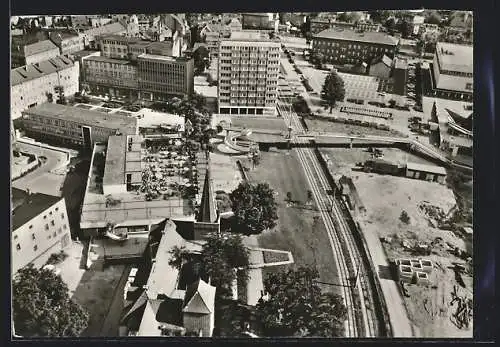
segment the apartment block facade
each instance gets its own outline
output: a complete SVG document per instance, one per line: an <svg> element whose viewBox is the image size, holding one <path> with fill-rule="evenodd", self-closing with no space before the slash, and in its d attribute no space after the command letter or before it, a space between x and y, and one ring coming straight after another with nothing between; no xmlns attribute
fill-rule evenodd
<svg viewBox="0 0 500 347"><path fill-rule="evenodd" d="M12 274L15 274L18 270L32 262L37 268L43 266L52 253L58 253L71 245L71 235L65 200L64 198L56 197L38 193L27 193L21 192L25 195L22 202L15 207L12 213L12 239L11 243L12 265ZM14 203L17 199L13 198Z"/></svg>
<svg viewBox="0 0 500 347"><path fill-rule="evenodd" d="M148 100L167 100L170 96L177 95L177 96L192 95L194 91L194 60L182 57L172 57L148 54L143 54L137 57L137 72L139 87L139 97Z"/></svg>
<svg viewBox="0 0 500 347"><path fill-rule="evenodd" d="M385 55L391 58L394 57L398 43L398 39L381 32L358 32L351 30L334 28L325 30L321 32L313 37L313 50L323 54L328 62L336 64L354 64L371 61L375 58Z"/></svg>
<svg viewBox="0 0 500 347"><path fill-rule="evenodd" d="M229 39L222 40L220 44L220 50L218 74L219 88L218 93L219 113L224 114L274 115L276 114L279 66L280 62L280 43L261 37L258 32L234 32Z"/></svg>
<svg viewBox="0 0 500 347"><path fill-rule="evenodd" d="M79 64L64 56L58 56L58 57L34 64L28 65L11 70L11 117L15 119L20 117L23 110L33 107L48 101L52 97L55 102L57 99L57 86L63 89L65 96L74 95L79 89Z"/></svg>
<svg viewBox="0 0 500 347"><path fill-rule="evenodd" d="M138 89L139 86L137 72L137 66L130 61L110 58L101 56L87 56L82 59L82 81L93 93L102 94L109 94L113 97L126 96L133 97L137 97Z"/></svg>

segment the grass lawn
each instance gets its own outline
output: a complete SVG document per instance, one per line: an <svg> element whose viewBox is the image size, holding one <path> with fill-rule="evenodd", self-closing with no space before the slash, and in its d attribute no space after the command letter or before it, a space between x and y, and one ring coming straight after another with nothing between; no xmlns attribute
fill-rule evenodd
<svg viewBox="0 0 500 347"><path fill-rule="evenodd" d="M248 172L251 180L255 182L267 182L277 192L278 212L279 219L275 229L259 235L258 239L260 247L290 251L294 258L294 264L266 268L262 269L264 279L268 273L285 270L289 266L313 265L315 262L320 274L320 281L328 283L338 283L337 274L332 251L326 229L319 213L314 210L303 208L307 198L309 187L301 166L293 150L288 154L284 151L278 152L261 152L261 163L254 169ZM287 207L285 200L287 192L292 192L292 199L297 203L292 207ZM325 290L337 292L338 287L332 286L325 286Z"/></svg>

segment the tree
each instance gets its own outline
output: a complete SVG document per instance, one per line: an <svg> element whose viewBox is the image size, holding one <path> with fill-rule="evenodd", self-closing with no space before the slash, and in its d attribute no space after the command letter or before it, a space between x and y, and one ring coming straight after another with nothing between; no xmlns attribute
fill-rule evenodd
<svg viewBox="0 0 500 347"><path fill-rule="evenodd" d="M433 122L438 123L437 112L436 102L434 102L432 107L431 114L431 121Z"/></svg>
<svg viewBox="0 0 500 347"><path fill-rule="evenodd" d="M390 35L393 35L396 28L396 23L394 18L393 17L389 17L385 22L385 26L387 29Z"/></svg>
<svg viewBox="0 0 500 347"><path fill-rule="evenodd" d="M38 270L31 264L17 271L13 281L13 317L16 334L25 337L78 337L88 324L89 316L85 309L70 299L67 285L62 281L61 277L50 270L46 269Z"/></svg>
<svg viewBox="0 0 500 347"><path fill-rule="evenodd" d="M399 26L403 37L404 38L408 38L412 33L412 26L407 20L403 20L403 22L402 20Z"/></svg>
<svg viewBox="0 0 500 347"><path fill-rule="evenodd" d="M332 110L335 105L337 101L343 101L345 96L345 91L344 82L340 76L335 72L331 71L326 78L324 83L323 88L321 95L321 99L325 101L330 108L330 113L332 113Z"/></svg>
<svg viewBox="0 0 500 347"><path fill-rule="evenodd" d="M203 73L206 69L210 67L209 52L207 48L203 46L199 46L194 52L193 56L194 62L194 66L196 70L197 74L199 74Z"/></svg>
<svg viewBox="0 0 500 347"><path fill-rule="evenodd" d="M404 209L401 213L400 218L401 222L403 222L405 224L409 224L410 222L410 218L408 214Z"/></svg>
<svg viewBox="0 0 500 347"><path fill-rule="evenodd" d="M331 293L323 293L315 281L319 276L318 270L308 267L300 267L296 269L292 269L284 272L269 274L265 280L264 285L268 299L261 298L256 307L258 315L262 324L262 332L263 336L328 337L343 337L343 324L347 317L347 310L339 296Z"/></svg>
<svg viewBox="0 0 500 347"><path fill-rule="evenodd" d="M267 183L252 184L247 182L242 182L234 191L230 193L230 197L233 211L235 215L235 226L241 230L245 235L258 234L264 230L273 228L276 224L275 222L278 218L277 213L277 204L274 197L274 192Z"/></svg>
<svg viewBox="0 0 500 347"><path fill-rule="evenodd" d="M249 253L248 249L243 245L241 235L226 233L214 234L208 236L206 242L203 246L201 256L203 263L204 272L209 276L212 284L217 287L220 297L230 296L233 282L236 278L235 268L239 270L241 275L240 279L245 281L248 279Z"/></svg>
<svg viewBox="0 0 500 347"><path fill-rule="evenodd" d="M169 265L177 269L177 270L181 270L182 266L187 263L193 260L193 257L185 247L179 247L175 246L169 252L171 256L169 260Z"/></svg>
<svg viewBox="0 0 500 347"><path fill-rule="evenodd" d="M440 24L442 19L440 15L437 11L432 11L425 19L425 21L426 23L439 25Z"/></svg>

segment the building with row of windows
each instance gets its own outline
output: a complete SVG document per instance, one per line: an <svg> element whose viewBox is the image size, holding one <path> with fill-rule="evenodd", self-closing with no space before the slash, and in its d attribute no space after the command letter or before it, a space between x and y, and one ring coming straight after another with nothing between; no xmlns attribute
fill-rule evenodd
<svg viewBox="0 0 500 347"><path fill-rule="evenodd" d="M40 193L25 192L14 188L12 190L12 209L11 223L12 231L11 248L12 274L14 275L18 270L31 263L38 267L44 266L51 254L58 253L71 245L71 235L65 200L64 198L52 196Z"/></svg>
<svg viewBox="0 0 500 347"><path fill-rule="evenodd" d="M22 112L21 129L30 137L48 142L67 145L73 147L82 147L90 151L96 142L103 142L107 141L108 137L118 133L132 135L137 133L137 118L111 113L105 113L93 110L89 110L76 107L50 103L45 103L40 105L26 110Z"/></svg>
<svg viewBox="0 0 500 347"><path fill-rule="evenodd" d="M473 50L472 46L438 42L436 45L436 50L433 61L431 73L432 78L433 90L434 95L448 98L452 98L461 100L472 101L473 97Z"/></svg>
<svg viewBox="0 0 500 347"><path fill-rule="evenodd" d="M55 45L59 47L60 53L62 55L66 55L83 50L85 46L83 45L85 44L84 39L82 35L77 33L71 33L64 31L56 31L54 32L48 32L49 38Z"/></svg>
<svg viewBox="0 0 500 347"><path fill-rule="evenodd" d="M381 25L377 23L373 23L369 21L348 22L344 22L338 21L332 18L313 18L310 22L310 29L312 34L317 34L325 30L334 28L341 29L346 29L360 31L375 32L379 32L381 29Z"/></svg>
<svg viewBox="0 0 500 347"><path fill-rule="evenodd" d="M36 106L52 99L54 101L61 97L61 91L66 96L74 95L79 89L79 66L78 62L74 62L66 56L58 56L58 57L33 64L24 66L11 70L10 78L11 86L11 116L14 120L20 117L22 111L28 108Z"/></svg>
<svg viewBox="0 0 500 347"><path fill-rule="evenodd" d="M219 114L276 115L276 108L281 45L279 41L272 40L258 32L251 31L233 32L230 38L222 40L220 44L220 54L218 64L218 74L219 88L218 92Z"/></svg>
<svg viewBox="0 0 500 347"><path fill-rule="evenodd" d="M381 32L357 32L352 30L335 28L325 30L313 36L313 51L321 53L324 55L327 61L336 64L356 64L364 62L369 62L373 59L385 54L390 58L394 57L398 43L398 39Z"/></svg>

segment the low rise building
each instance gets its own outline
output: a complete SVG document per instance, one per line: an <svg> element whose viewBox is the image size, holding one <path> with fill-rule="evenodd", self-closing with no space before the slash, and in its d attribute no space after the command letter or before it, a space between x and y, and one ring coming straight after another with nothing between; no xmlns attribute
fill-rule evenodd
<svg viewBox="0 0 500 347"><path fill-rule="evenodd" d="M436 182L443 184L445 183L446 175L446 170L442 167L431 165L420 164L414 163L407 163L406 170L406 177Z"/></svg>
<svg viewBox="0 0 500 347"><path fill-rule="evenodd" d="M124 24L121 22L114 22L102 26L94 27L90 27L82 31L82 34L84 42L84 46L87 48L95 49L99 48L99 37L106 35L123 35L128 34L131 36L135 35L133 31L129 32L128 26L124 28Z"/></svg>
<svg viewBox="0 0 500 347"><path fill-rule="evenodd" d="M382 32L357 32L352 30L335 28L325 30L313 36L313 50L321 53L325 56L327 61L336 64L356 64L362 62L368 62L375 58L385 54L390 58L394 57L398 41L397 39Z"/></svg>
<svg viewBox="0 0 500 347"><path fill-rule="evenodd" d="M118 133L132 135L137 133L137 119L134 117L123 116L118 114L107 113L70 106L61 105L52 103L45 103L22 112L21 126L27 135L36 139L42 139L47 142L60 143L76 147L82 147L85 149L91 149L96 142L103 142L107 141L108 137Z"/></svg>
<svg viewBox="0 0 500 347"><path fill-rule="evenodd" d="M451 98L461 100L472 101L473 97L473 48L472 46L438 42L436 45L436 50L433 61L433 65L431 71L433 94L439 97Z"/></svg>
<svg viewBox="0 0 500 347"><path fill-rule="evenodd" d="M54 58L60 55L60 51L58 47L53 43L49 40L43 40L34 43L23 45L25 46L17 45L12 45L11 50L11 64L12 68L16 68L21 66L33 64L41 62L49 59Z"/></svg>
<svg viewBox="0 0 500 347"><path fill-rule="evenodd" d="M62 93L66 96L74 95L79 89L79 64L64 56L58 56L58 57L33 64L24 66L11 70L10 80L11 84L11 117L15 119L20 117L23 110L30 108L51 100L56 101L60 98Z"/></svg>
<svg viewBox="0 0 500 347"><path fill-rule="evenodd" d="M405 59L396 58L394 64L392 75L394 83L393 84L393 93L402 96L406 96L407 92L408 70L408 65Z"/></svg>
<svg viewBox="0 0 500 347"><path fill-rule="evenodd" d="M391 75L393 64L393 60L386 55L384 54L383 56L375 59L371 62L371 64L369 68L369 75L372 76L377 77L381 79L389 79Z"/></svg>
<svg viewBox="0 0 500 347"><path fill-rule="evenodd" d="M65 55L80 51L84 49L84 44L85 44L83 35L75 33L70 33L62 31L53 32L49 33L49 38L59 49L61 55Z"/></svg>
<svg viewBox="0 0 500 347"><path fill-rule="evenodd" d="M11 243L12 247L12 274L15 274L18 270L31 263L38 267L44 266L51 254L58 253L71 245L71 235L67 213L65 199L40 193L36 193L26 192L13 188L12 193L12 239Z"/></svg>

